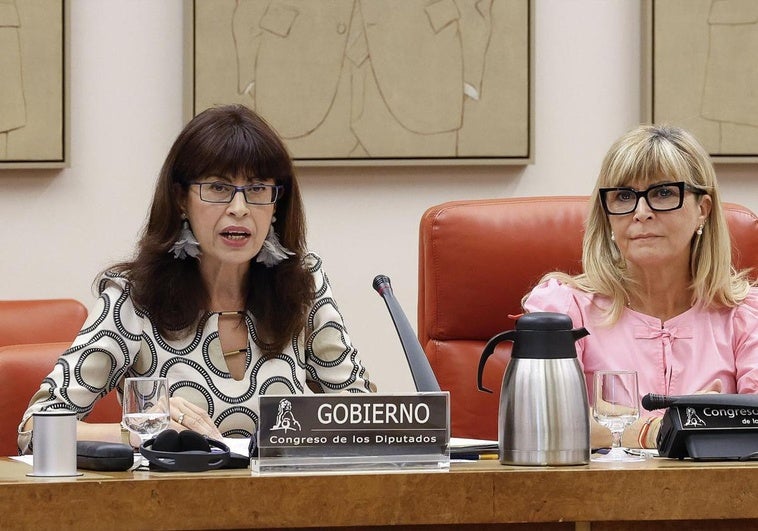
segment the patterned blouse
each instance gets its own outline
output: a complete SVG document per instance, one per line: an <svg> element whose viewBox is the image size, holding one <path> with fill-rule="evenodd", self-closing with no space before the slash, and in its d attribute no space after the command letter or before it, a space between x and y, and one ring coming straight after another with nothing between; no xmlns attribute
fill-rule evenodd
<svg viewBox="0 0 758 531"><path fill-rule="evenodd" d="M218 314L209 312L199 322L196 330L178 340L170 340L161 336L147 314L135 308L130 292L130 282L124 277L107 274L100 279L100 296L71 347L63 353L32 399L20 426L35 412L47 409L66 408L75 411L80 420L85 419L97 400L116 387L121 401L124 377L157 375L168 377L170 396L180 396L205 409L224 437L249 437L255 432L258 419L256 396L270 394L309 394L315 392L375 392L376 389L351 342L319 257L312 253L305 256L305 263L314 278L316 295L304 328L280 354L265 359L252 339L256 333L254 316L248 311L245 318L248 329L245 376L240 380L233 379L226 366L218 333ZM31 431L19 432L19 448L25 453L31 441Z"/></svg>

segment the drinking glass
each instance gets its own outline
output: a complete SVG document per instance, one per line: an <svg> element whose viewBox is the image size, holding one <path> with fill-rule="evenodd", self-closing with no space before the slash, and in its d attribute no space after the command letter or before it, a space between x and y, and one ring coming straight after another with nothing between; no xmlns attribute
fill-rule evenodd
<svg viewBox="0 0 758 531"><path fill-rule="evenodd" d="M639 417L639 403L637 375L636 371L596 371L594 375L594 389L593 414L598 423L608 428L612 435L612 446L609 452L605 454L593 454L592 461L617 462L639 461L644 460L644 456L628 454L621 446L621 440L624 429L636 421Z"/></svg>
<svg viewBox="0 0 758 531"><path fill-rule="evenodd" d="M168 427L170 420L170 414L167 377L140 377L138 378L126 378L124 387L123 408L123 422L126 428L139 436L142 444ZM143 458L142 465L148 464Z"/></svg>

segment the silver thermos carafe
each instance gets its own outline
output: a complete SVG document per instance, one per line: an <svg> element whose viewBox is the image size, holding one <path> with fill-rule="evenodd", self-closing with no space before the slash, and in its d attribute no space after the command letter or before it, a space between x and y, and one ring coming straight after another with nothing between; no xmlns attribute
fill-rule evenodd
<svg viewBox="0 0 758 531"><path fill-rule="evenodd" d="M492 392L482 386L482 376L485 363L501 341L513 341L512 355L503 379L499 407L499 456L501 464L518 465L572 465L587 464L590 458L589 411L584 377L576 356L575 341L589 334L584 328L572 329L571 317L559 313L535 312L522 315L516 322L516 329L498 334L489 341L482 354L478 369L478 385L480 390Z"/></svg>

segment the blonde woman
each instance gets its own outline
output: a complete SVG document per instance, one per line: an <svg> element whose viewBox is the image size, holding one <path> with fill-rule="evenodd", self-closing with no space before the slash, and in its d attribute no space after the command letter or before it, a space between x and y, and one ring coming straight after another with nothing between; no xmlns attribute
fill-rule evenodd
<svg viewBox="0 0 758 531"><path fill-rule="evenodd" d="M730 237L722 208L715 172L708 155L694 137L682 129L668 126L642 125L619 138L606 154L590 204L590 210L583 246L583 274L574 277L557 272L546 275L523 302L526 311L554 311L570 315L575 326L585 326L591 335L577 342L578 355L590 388L593 373L598 370L637 370L641 397L648 393L675 395L703 392L758 393L758 289L749 280L745 271L735 271L731 263ZM623 444L632 447L655 447L662 411L649 413L641 407L641 418L625 432ZM598 426L593 427L592 446L605 446L609 436Z"/></svg>

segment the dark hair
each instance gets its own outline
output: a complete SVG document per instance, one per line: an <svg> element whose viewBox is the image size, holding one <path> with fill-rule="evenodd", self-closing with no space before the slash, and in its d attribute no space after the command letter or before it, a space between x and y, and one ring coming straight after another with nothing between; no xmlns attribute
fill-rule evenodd
<svg viewBox="0 0 758 531"><path fill-rule="evenodd" d="M304 211L290 156L278 135L259 115L242 105L230 105L210 108L198 114L183 129L170 149L159 176L148 220L140 239L135 260L118 264L111 269L125 275L132 285L131 294L138 308L148 313L161 334L175 338L184 330L196 324L208 309L209 295L200 275L197 258L176 259L170 251L179 234L182 222L180 202L187 192L190 182L208 175L227 175L255 179L272 179L285 190L276 204L275 230L285 248L293 251L294 255L270 268L254 260L250 261L246 299L247 308L255 316L258 335L254 341L268 354L278 354L305 325L308 308L314 297L315 288L313 279L303 261L306 252Z"/></svg>

